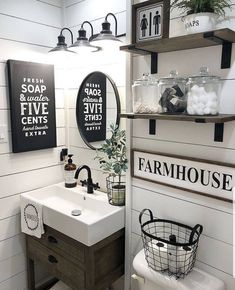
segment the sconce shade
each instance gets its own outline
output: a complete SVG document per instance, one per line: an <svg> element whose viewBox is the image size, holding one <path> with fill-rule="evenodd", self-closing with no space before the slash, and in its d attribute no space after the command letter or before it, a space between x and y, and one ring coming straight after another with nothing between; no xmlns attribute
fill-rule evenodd
<svg viewBox="0 0 235 290"><path fill-rule="evenodd" d="M50 50L49 53L62 52L71 53L75 53L67 48L67 44L65 42L65 38L61 33L58 37L58 41L57 46Z"/></svg>
<svg viewBox="0 0 235 290"><path fill-rule="evenodd" d="M78 37L76 42L69 47L73 52L78 52L76 53L83 52L94 52L99 50L99 47L91 45L87 37L86 36L86 31L82 26L81 28L78 32Z"/></svg>
<svg viewBox="0 0 235 290"><path fill-rule="evenodd" d="M117 20L114 14L110 13L108 13L105 18L104 22L102 24L102 30L98 35L98 36L93 39L92 42L96 43L104 48L106 45L106 43L109 43L111 45L117 43L115 44L119 44L122 41L116 37L117 33ZM110 22L106 21L108 16L112 16L114 18L115 22L115 34L114 36L112 32L110 29Z"/></svg>

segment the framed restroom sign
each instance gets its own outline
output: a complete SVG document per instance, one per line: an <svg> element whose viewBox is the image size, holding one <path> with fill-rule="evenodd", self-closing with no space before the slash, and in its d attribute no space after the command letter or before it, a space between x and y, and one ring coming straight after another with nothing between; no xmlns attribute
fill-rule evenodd
<svg viewBox="0 0 235 290"><path fill-rule="evenodd" d="M170 10L170 0L152 0L144 2L132 6L132 43L136 43L151 40L169 37L169 32Z"/></svg>
<svg viewBox="0 0 235 290"><path fill-rule="evenodd" d="M11 120L12 142L12 148L14 153L23 152L42 149L56 147L56 124L55 101L54 72L54 66L52 65L42 64L22 61L8 60L7 63L8 71L10 106Z"/></svg>
<svg viewBox="0 0 235 290"><path fill-rule="evenodd" d="M186 191L191 192L225 201L232 202L233 200L233 195L232 190L235 185L235 165L231 164L216 162L200 159L186 157L161 153L148 152L137 150L132 150L132 176L144 180Z"/></svg>

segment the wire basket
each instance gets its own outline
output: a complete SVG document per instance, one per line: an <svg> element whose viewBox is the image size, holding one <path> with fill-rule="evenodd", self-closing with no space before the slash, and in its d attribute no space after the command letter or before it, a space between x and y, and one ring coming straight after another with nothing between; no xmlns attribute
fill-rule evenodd
<svg viewBox="0 0 235 290"><path fill-rule="evenodd" d="M191 227L174 221L162 219L154 219L151 209L144 209L139 216L139 220L141 227L141 232L146 260L150 268L157 271L165 272L170 276L174 276L178 279L183 278L193 269L195 263L197 250L200 236L203 230L202 226L198 224L193 228ZM143 215L147 210L150 215L150 219L143 223L142 220Z"/></svg>
<svg viewBox="0 0 235 290"><path fill-rule="evenodd" d="M125 205L125 190L126 192L125 182L121 182L119 179L119 176L115 176L111 175L106 178L106 183L108 198L109 203L112 205L118 206L122 206Z"/></svg>

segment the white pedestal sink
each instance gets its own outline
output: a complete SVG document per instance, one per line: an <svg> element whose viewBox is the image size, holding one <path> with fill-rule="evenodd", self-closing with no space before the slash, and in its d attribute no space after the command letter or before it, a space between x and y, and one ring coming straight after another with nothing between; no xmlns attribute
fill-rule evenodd
<svg viewBox="0 0 235 290"><path fill-rule="evenodd" d="M94 194L86 194L87 187L78 186L75 188L69 189L64 187L64 183L60 183L40 189L21 194L28 198L32 198L43 205L43 220L45 224L84 244L88 246L91 246L114 233L124 227L124 207L111 206L108 202L107 194L99 191L94 191ZM73 216L71 212L77 209L81 210L81 215L77 216Z"/></svg>

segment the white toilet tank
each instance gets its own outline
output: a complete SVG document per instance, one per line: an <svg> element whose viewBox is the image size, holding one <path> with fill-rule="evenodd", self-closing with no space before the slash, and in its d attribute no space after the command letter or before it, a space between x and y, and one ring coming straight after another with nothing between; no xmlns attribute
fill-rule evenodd
<svg viewBox="0 0 235 290"><path fill-rule="evenodd" d="M183 279L176 280L174 277L170 277L159 272L155 271L148 267L145 257L144 250L141 250L135 257L133 261L133 266L135 271L137 275L132 275L138 280L139 290L225 290L224 282L213 276L197 268L195 268Z"/></svg>

